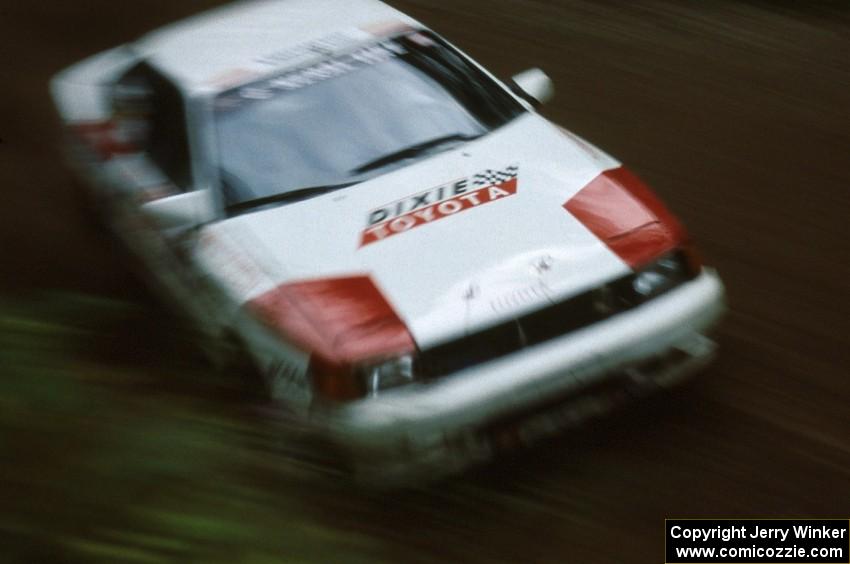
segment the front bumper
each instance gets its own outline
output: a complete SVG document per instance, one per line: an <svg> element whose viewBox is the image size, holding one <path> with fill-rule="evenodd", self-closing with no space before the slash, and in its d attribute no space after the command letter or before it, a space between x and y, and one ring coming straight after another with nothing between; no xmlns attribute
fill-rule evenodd
<svg viewBox="0 0 850 564"><path fill-rule="evenodd" d="M325 414L324 424L333 441L380 473L389 473L394 466L430 467L446 472L490 456L498 446L498 431L506 420L519 420L515 433L521 438L541 436L618 404L600 385L624 378L618 398L626 388L631 396L672 384L708 363L714 355L714 344L702 334L718 320L724 309L724 288L714 270L705 269L698 277L642 306L547 342L489 362L465 369L440 380L394 390L381 396L346 405ZM551 412L554 399L558 401L553 417L534 419L542 411Z"/></svg>

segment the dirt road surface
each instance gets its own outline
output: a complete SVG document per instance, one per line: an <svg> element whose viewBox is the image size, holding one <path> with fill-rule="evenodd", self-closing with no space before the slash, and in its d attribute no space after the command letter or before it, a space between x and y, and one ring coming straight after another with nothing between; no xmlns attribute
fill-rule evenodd
<svg viewBox="0 0 850 564"><path fill-rule="evenodd" d="M619 157L652 185L686 223L708 261L718 268L728 287L730 311L717 336L723 351L717 363L685 389L435 488L372 502L358 498L329 500L310 517L346 533L355 530L381 546L385 557L398 561L553 562L663 562L663 520L668 517L850 516L850 59L850 4L843 2L619 2L508 0L404 1L395 4L432 26L504 78L529 66L541 66L555 81L558 95L543 113ZM4 59L0 115L0 173L4 185L0 227L3 262L0 284L8 299L27 299L43 290L62 289L144 302L149 299L109 246L91 229L76 205L58 151L58 132L45 90L48 77L70 62L217 3L203 0L112 2L92 0L84 2L11 3L0 10Z"/></svg>

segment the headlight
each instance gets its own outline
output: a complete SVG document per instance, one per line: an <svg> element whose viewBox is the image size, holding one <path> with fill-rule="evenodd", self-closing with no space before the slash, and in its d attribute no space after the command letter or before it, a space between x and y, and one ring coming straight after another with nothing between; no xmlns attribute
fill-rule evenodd
<svg viewBox="0 0 850 564"><path fill-rule="evenodd" d="M644 301L661 294L685 281L689 278L688 269L679 252L664 256L657 260L636 274L632 280L632 288L639 301Z"/></svg>
<svg viewBox="0 0 850 564"><path fill-rule="evenodd" d="M415 377L414 370L414 361L413 356L408 354L382 362L382 363L362 368L361 371L367 395L370 396L375 396L382 390L395 387L413 382Z"/></svg>

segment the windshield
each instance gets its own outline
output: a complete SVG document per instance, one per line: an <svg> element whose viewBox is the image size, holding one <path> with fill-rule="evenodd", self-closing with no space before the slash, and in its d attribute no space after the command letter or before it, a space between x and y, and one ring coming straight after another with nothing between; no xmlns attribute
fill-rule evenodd
<svg viewBox="0 0 850 564"><path fill-rule="evenodd" d="M353 52L228 91L218 96L215 105L219 158L226 205L232 210L297 199L351 185L411 161L474 139L504 124L524 110L507 92L433 35L416 32L358 49Z"/></svg>

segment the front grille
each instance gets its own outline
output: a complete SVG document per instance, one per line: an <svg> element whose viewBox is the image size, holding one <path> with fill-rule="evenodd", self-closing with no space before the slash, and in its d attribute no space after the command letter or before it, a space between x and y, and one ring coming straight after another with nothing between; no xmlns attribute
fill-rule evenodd
<svg viewBox="0 0 850 564"><path fill-rule="evenodd" d="M631 309L666 292L693 277L693 273L688 272L687 263L682 254L677 252L669 258L681 265L681 277L674 279L661 291L647 298L639 294L634 288L634 280L641 272L632 273L599 287L458 339L420 351L418 359L418 372L423 379L433 379L442 377L466 368L505 356L531 346L537 345Z"/></svg>

